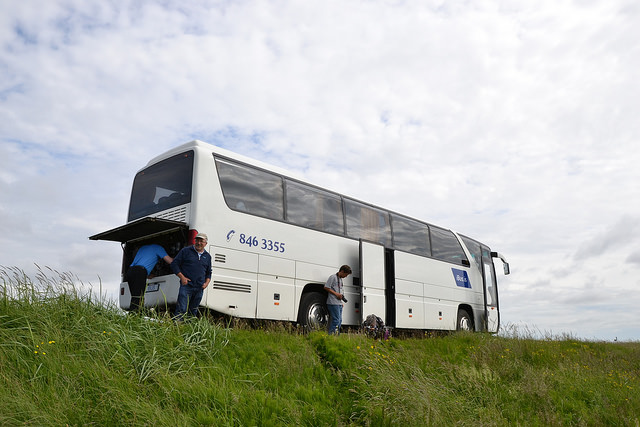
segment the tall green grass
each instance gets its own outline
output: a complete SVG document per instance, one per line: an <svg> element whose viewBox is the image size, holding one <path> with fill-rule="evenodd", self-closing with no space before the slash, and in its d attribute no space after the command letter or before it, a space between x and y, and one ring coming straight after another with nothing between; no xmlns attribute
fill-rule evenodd
<svg viewBox="0 0 640 427"><path fill-rule="evenodd" d="M67 273L40 270L34 281L17 268L0 268L0 425L220 425L224 426L341 425L577 425L639 426L640 420L640 343L587 342L567 337L536 339L514 333L507 337L464 333L445 336L376 341L353 331L337 337L318 332L303 334L290 325L276 323L250 328L237 321L231 326L204 318L177 324L162 316L125 314Z"/></svg>

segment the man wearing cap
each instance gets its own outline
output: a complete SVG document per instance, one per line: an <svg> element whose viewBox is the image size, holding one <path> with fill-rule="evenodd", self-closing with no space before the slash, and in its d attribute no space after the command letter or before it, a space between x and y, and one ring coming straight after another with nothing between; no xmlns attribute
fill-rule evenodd
<svg viewBox="0 0 640 427"><path fill-rule="evenodd" d="M202 298L204 289L208 286L212 276L211 256L205 249L208 239L205 233L200 233L196 236L194 245L183 248L176 256L171 264L171 269L180 279L180 285L178 296L177 303L174 315L177 320L182 320L184 316L187 312L194 316L198 316L198 308Z"/></svg>

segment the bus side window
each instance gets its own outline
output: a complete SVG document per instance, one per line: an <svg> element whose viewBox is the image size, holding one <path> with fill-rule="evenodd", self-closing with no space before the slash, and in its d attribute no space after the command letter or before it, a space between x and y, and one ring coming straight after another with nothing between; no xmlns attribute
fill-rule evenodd
<svg viewBox="0 0 640 427"><path fill-rule="evenodd" d="M388 213L384 211L350 200L345 200L345 204L347 223L347 236L358 239L360 238L381 244L387 246L391 246L391 233Z"/></svg>
<svg viewBox="0 0 640 427"><path fill-rule="evenodd" d="M391 215L393 235L394 247L397 249L424 256L430 256L431 252L428 229L426 224L413 220L395 215Z"/></svg>
<svg viewBox="0 0 640 427"><path fill-rule="evenodd" d="M457 264L463 264L463 261L468 261L466 256L459 242L453 233L447 230L431 226L430 227L432 250L433 257L440 260Z"/></svg>
<svg viewBox="0 0 640 427"><path fill-rule="evenodd" d="M478 269L478 271L482 272L482 268L481 264L482 254L480 247L480 244L468 238L461 236L463 241L470 253L473 261L473 265Z"/></svg>
<svg viewBox="0 0 640 427"><path fill-rule="evenodd" d="M288 222L310 228L323 231L329 232L334 234L343 235L344 231L342 208L341 199L337 195L301 184L286 180L286 217Z"/></svg>
<svg viewBox="0 0 640 427"><path fill-rule="evenodd" d="M216 163L221 186L226 203L231 209L245 212L267 218L280 220L284 220L283 191L282 178L274 174L265 172L254 168L217 159Z"/></svg>

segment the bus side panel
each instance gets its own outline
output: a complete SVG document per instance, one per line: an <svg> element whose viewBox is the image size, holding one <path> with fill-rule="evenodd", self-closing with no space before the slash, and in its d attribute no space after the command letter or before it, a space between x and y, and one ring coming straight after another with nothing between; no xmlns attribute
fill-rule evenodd
<svg viewBox="0 0 640 427"><path fill-rule="evenodd" d="M452 269L461 270L466 271L464 267L436 260L426 260L429 264L429 273L428 282L425 286L425 310L427 310L425 328L436 330L456 330L458 306L461 303L470 303L473 292L466 288L458 287Z"/></svg>
<svg viewBox="0 0 640 427"><path fill-rule="evenodd" d="M426 315L425 324L425 329L438 330L452 330L456 329L457 313L457 304L450 301L436 298L425 298L425 311Z"/></svg>
<svg viewBox="0 0 640 427"><path fill-rule="evenodd" d="M258 261L259 265L257 296L257 310L256 317L261 319L284 320L292 321L295 320L295 285L294 281L295 273L295 262L291 260L263 255L259 255Z"/></svg>
<svg viewBox="0 0 640 427"><path fill-rule="evenodd" d="M335 274L337 272L337 268L332 266L326 266L307 262L303 262L298 260L295 264L296 272L296 278L305 284L310 283L318 283L324 285L331 274Z"/></svg>
<svg viewBox="0 0 640 427"><path fill-rule="evenodd" d="M397 305L396 315L397 317L396 326L400 328L421 328L439 330L452 330L456 328L458 304L463 303L474 304L477 297L475 289L464 288L457 286L453 269L467 271L468 275L470 268L402 252L396 251L395 256L395 273ZM422 318L420 324L416 317Z"/></svg>
<svg viewBox="0 0 640 427"><path fill-rule="evenodd" d="M396 278L396 287L395 291L396 299L396 327L401 328L416 329L420 329L424 327L424 309L423 305L424 295L423 297L424 284L422 283L404 280Z"/></svg>
<svg viewBox="0 0 640 427"><path fill-rule="evenodd" d="M212 282L203 298L204 303L207 307L225 314L248 318L256 318L256 309L258 261L258 255L246 252L211 245L210 250L213 260L213 269Z"/></svg>
<svg viewBox="0 0 640 427"><path fill-rule="evenodd" d="M148 280L146 291L144 295L144 306L148 308L153 307L160 307L164 308L168 306L176 304L177 300L180 283L180 279L175 275L171 275L159 276Z"/></svg>
<svg viewBox="0 0 640 427"><path fill-rule="evenodd" d="M218 268L213 274L212 284L207 289L202 305L222 313L239 317L250 318L255 318L256 304L256 295L257 275L254 273L249 273L241 271Z"/></svg>
<svg viewBox="0 0 640 427"><path fill-rule="evenodd" d="M256 318L263 319L290 321L295 321L294 313L295 291L295 286L294 279L285 277L259 274L258 279L257 306Z"/></svg>

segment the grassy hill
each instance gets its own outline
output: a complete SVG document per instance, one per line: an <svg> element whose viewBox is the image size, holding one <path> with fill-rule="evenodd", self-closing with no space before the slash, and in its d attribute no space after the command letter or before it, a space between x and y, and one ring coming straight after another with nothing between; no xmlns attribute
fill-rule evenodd
<svg viewBox="0 0 640 427"><path fill-rule="evenodd" d="M506 338L484 334L456 334L440 337L396 338L381 342L352 331L335 338L322 332L303 334L292 325L270 324L250 328L234 322L233 326L206 318L178 324L162 317L127 315L78 290L71 276L54 272L54 280L40 273L34 282L16 269L0 269L0 425L214 425L219 426L340 425L593 425L638 426L640 422L640 343L587 342L568 338L541 340L519 337Z"/></svg>

